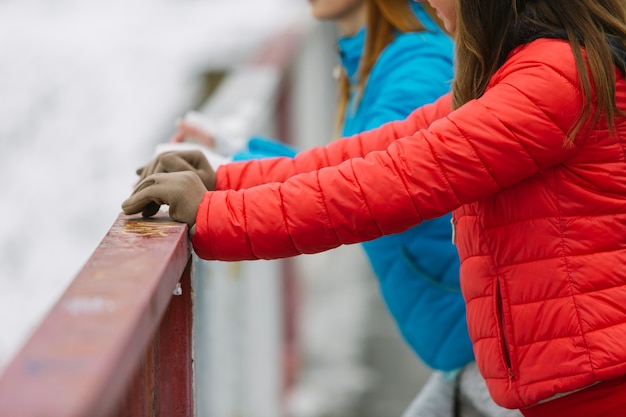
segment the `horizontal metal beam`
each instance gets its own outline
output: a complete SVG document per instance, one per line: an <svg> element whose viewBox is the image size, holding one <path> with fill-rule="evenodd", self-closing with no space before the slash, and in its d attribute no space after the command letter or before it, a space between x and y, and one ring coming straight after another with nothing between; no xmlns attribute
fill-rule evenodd
<svg viewBox="0 0 626 417"><path fill-rule="evenodd" d="M123 405L132 379L147 361L143 358L158 357L151 350L151 341L184 337L189 340L184 349L191 350L190 335L167 335L157 331L179 281L185 274L191 254L186 225L174 222L163 216L152 219L127 216L121 214L88 261L0 377L0 415L15 417L106 417ZM180 382L191 398L191 380L189 371ZM191 306L188 300L188 305L176 308L190 312ZM168 329L180 330L169 321ZM183 327L182 331L190 331L191 325ZM183 320L190 320L189 312ZM191 357L189 353L183 353L183 357Z"/></svg>

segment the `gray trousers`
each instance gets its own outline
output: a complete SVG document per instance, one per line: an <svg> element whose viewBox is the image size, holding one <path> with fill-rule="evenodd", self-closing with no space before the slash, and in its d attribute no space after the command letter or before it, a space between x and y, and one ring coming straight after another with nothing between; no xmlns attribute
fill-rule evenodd
<svg viewBox="0 0 626 417"><path fill-rule="evenodd" d="M487 389L486 384L475 363L466 365L456 379L449 380L440 372L434 371L427 382L405 412L402 417L522 417L521 413L517 410L506 409L499 406L492 400Z"/></svg>

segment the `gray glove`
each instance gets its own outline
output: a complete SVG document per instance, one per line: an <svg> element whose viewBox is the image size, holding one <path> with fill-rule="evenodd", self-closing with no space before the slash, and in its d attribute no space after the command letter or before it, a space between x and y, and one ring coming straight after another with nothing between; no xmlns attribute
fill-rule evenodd
<svg viewBox="0 0 626 417"><path fill-rule="evenodd" d="M158 173L150 175L139 183L129 198L122 203L122 208L125 214L129 215L141 212L144 217L150 217L157 213L162 204L169 204L169 216L175 221L187 223L191 230L195 224L198 208L207 190L196 173L188 171L168 173Z"/></svg>
<svg viewBox="0 0 626 417"><path fill-rule="evenodd" d="M136 172L140 176L139 183L151 175L157 173L169 173L183 171L194 171L202 181L207 190L215 191L216 180L216 176L215 172L202 152L198 150L188 150L186 151L175 151L163 153L158 155L144 167L139 168Z"/></svg>

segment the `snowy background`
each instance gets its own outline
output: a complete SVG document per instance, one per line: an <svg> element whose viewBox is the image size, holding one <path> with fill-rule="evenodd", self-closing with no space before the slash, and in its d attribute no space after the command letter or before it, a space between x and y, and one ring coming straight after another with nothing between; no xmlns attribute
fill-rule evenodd
<svg viewBox="0 0 626 417"><path fill-rule="evenodd" d="M174 122L197 100L198 76L211 67L219 67L242 56L290 18L308 17L308 4L299 0L0 0L0 285L0 371L86 261L120 212L120 204L128 195L135 180L134 170L151 156L157 144L163 142L174 131Z"/></svg>

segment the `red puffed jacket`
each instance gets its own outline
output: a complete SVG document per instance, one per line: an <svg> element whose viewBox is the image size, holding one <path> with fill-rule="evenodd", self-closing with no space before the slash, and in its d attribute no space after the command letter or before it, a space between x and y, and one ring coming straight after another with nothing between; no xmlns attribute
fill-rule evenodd
<svg viewBox="0 0 626 417"><path fill-rule="evenodd" d="M283 158L228 164L216 172L219 191L206 193L198 212L194 246L198 255L207 259L234 260L282 257L317 252L402 231L420 222L454 210L454 223L461 264L461 282L467 305L468 324L479 367L496 402L505 407L520 408L626 374L626 118L618 116L613 134L602 124L585 123L571 146L565 145L567 135L582 111L582 95L572 51L565 41L541 39L516 48L493 77L484 95L451 112L450 95L413 112L407 119L300 154L294 159ZM626 111L626 82L617 70L617 105Z"/></svg>

